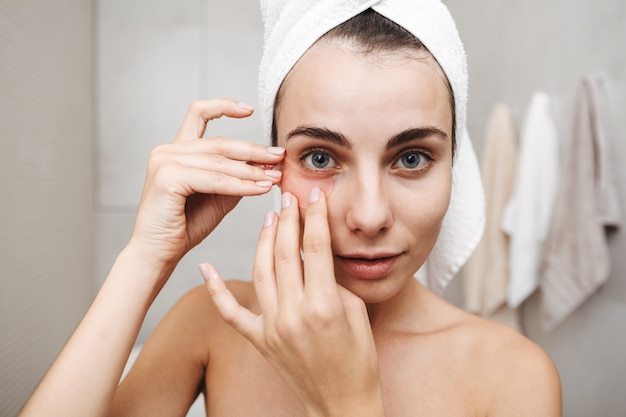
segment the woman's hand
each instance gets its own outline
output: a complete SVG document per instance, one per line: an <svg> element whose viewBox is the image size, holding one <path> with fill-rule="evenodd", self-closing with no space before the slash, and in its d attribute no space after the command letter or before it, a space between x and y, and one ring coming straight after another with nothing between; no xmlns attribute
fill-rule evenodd
<svg viewBox="0 0 626 417"><path fill-rule="evenodd" d="M222 116L241 118L250 116L253 110L249 106L226 99L193 102L173 143L157 147L150 155L145 183L131 242L131 247L138 248L152 261L166 265L176 264L185 253L203 240L219 223L226 214L235 206L242 196L260 195L269 191L273 185L280 181L280 172L270 169L283 159L284 149L271 147L227 138L216 138L202 139L208 122Z"/></svg>
<svg viewBox="0 0 626 417"><path fill-rule="evenodd" d="M262 313L257 316L238 304L212 266L203 263L200 268L215 303L225 320L251 342L273 365L304 405L309 416L383 415L376 351L366 309L362 300L337 284L335 279L325 196L315 187L306 211L301 258L299 211L295 197L287 193L283 195L283 206L279 219L274 212L267 213L258 244L253 273L253 279Z"/></svg>

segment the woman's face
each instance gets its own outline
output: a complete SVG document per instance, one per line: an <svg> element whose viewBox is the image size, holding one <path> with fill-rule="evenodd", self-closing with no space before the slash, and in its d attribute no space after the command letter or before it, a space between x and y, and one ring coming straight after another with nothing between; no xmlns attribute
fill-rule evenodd
<svg viewBox="0 0 626 417"><path fill-rule="evenodd" d="M286 161L283 168L282 190L292 192L300 202L306 202L311 188L318 185L327 195L331 236L337 282L370 303L381 302L395 295L424 262L435 244L450 199L452 166L452 118L449 95L441 72L432 58L423 53L423 59L415 59L401 53L360 53L348 44L332 41L318 43L305 54L293 69L283 87L276 122L278 145L286 148Z"/></svg>

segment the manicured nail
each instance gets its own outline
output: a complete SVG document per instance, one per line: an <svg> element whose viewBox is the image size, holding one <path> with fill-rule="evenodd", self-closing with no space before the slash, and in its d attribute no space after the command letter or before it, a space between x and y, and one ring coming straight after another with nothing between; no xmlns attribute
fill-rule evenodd
<svg viewBox="0 0 626 417"><path fill-rule="evenodd" d="M256 181L256 185L259 187L263 188L267 188L272 187L273 184L272 181Z"/></svg>
<svg viewBox="0 0 626 417"><path fill-rule="evenodd" d="M319 200L320 196L320 188L318 187L313 187L310 192L309 201L311 203L313 203Z"/></svg>
<svg viewBox="0 0 626 417"><path fill-rule="evenodd" d="M290 206L292 202L292 195L288 192L284 192L281 199L281 207L284 209Z"/></svg>
<svg viewBox="0 0 626 417"><path fill-rule="evenodd" d="M270 154L277 155L283 155L285 152L285 148L281 147L269 146L268 148L267 146L267 150Z"/></svg>
<svg viewBox="0 0 626 417"><path fill-rule="evenodd" d="M268 227L272 225L274 223L275 219L275 214L273 211L269 211L265 214L264 223L264 227Z"/></svg>
<svg viewBox="0 0 626 417"><path fill-rule="evenodd" d="M211 268L210 268L208 264L200 264L199 267L200 272L204 280L205 281L217 279L217 275L215 271Z"/></svg>
<svg viewBox="0 0 626 417"><path fill-rule="evenodd" d="M280 178L282 177L282 173L281 171L273 170L265 170L265 174L270 177L275 178Z"/></svg>
<svg viewBox="0 0 626 417"><path fill-rule="evenodd" d="M251 105L241 102L239 102L238 105L242 108L249 111L253 111L254 109L255 108Z"/></svg>

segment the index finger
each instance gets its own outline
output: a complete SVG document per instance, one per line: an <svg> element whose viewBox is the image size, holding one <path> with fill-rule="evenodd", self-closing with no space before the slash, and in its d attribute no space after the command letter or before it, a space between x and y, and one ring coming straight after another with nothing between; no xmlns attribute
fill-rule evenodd
<svg viewBox="0 0 626 417"><path fill-rule="evenodd" d="M302 243L302 249L304 261L304 277L305 291L313 296L319 296L326 300L338 294L334 270L334 266L325 194L317 187L311 190L310 200L306 210Z"/></svg>
<svg viewBox="0 0 626 417"><path fill-rule="evenodd" d="M189 109L175 138L174 142L192 141L203 137L207 123L211 120L225 116L237 118L242 118L250 116L253 112L253 108L249 105L230 99L214 99L212 100L201 100L195 101L190 105Z"/></svg>

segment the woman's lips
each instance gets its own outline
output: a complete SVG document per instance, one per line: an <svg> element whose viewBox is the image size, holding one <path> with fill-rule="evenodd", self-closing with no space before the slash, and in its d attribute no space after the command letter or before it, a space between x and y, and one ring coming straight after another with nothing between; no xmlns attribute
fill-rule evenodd
<svg viewBox="0 0 626 417"><path fill-rule="evenodd" d="M346 256L337 256L337 258L343 267L351 274L361 279L372 280L382 278L389 274L390 271L394 266L400 255L395 255L374 257Z"/></svg>

